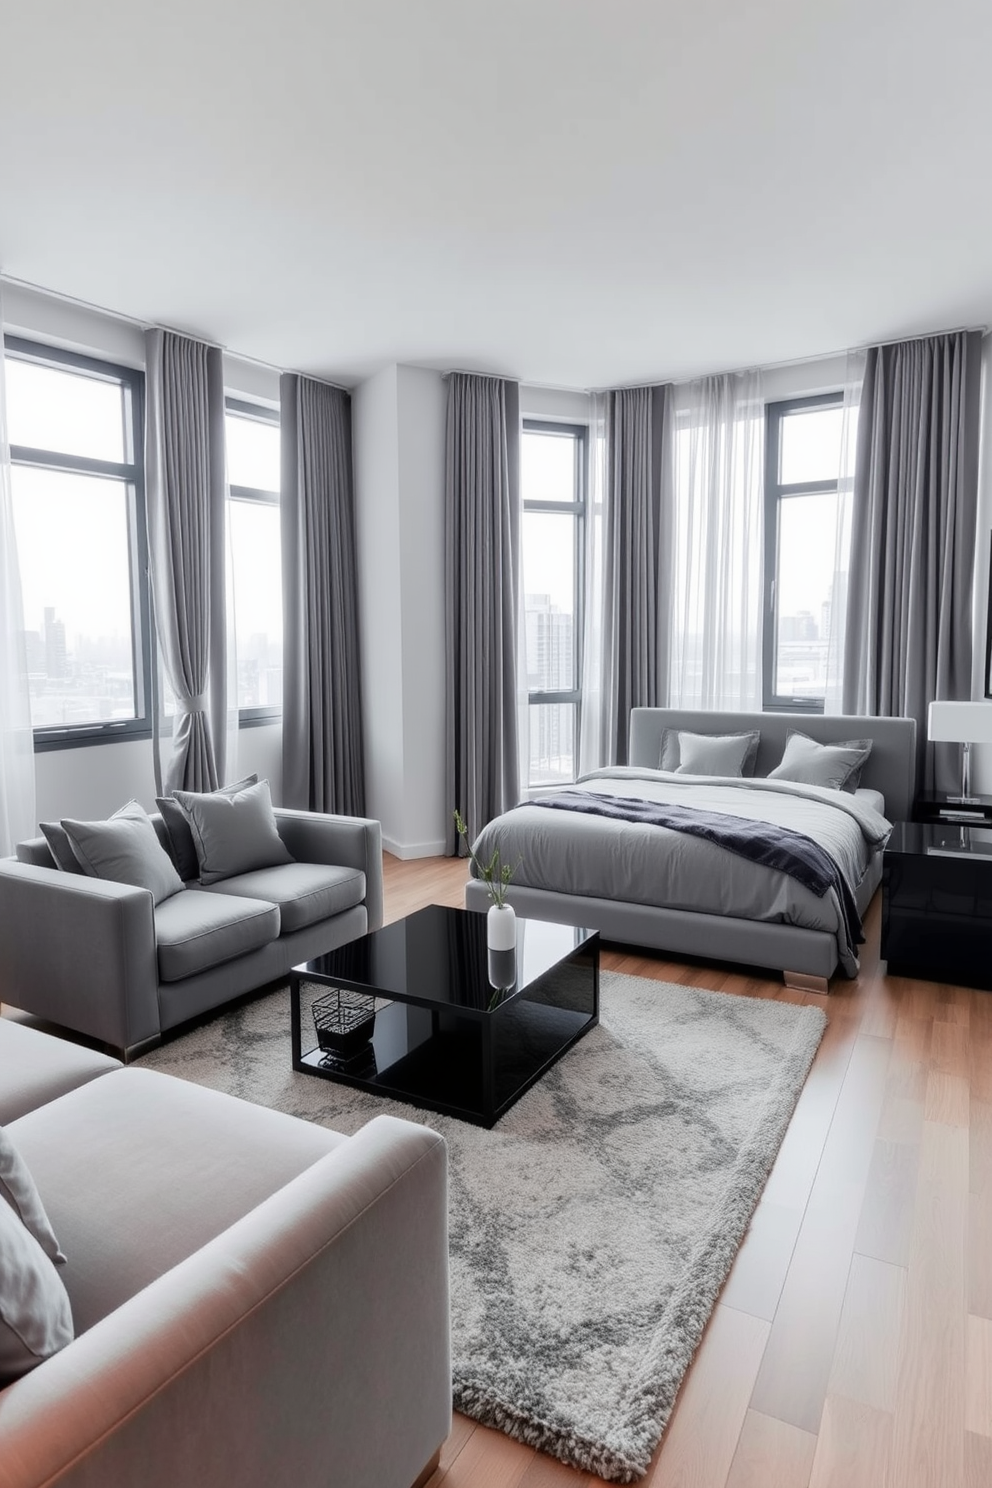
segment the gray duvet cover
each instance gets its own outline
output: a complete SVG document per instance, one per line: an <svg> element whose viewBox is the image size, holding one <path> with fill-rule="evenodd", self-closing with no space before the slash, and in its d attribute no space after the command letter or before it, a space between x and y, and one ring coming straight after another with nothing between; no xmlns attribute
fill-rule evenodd
<svg viewBox="0 0 992 1488"><path fill-rule="evenodd" d="M597 816L550 811L525 804L495 819L480 835L475 850L487 859L498 846L504 859L516 864L513 883L540 889L771 922L789 923L832 933L837 937L839 958L848 976L858 973L857 949L847 941L835 890L819 897L785 873L755 864L708 841L651 824L620 822ZM778 780L685 776L637 767L612 767L581 778L582 790L681 804L772 823L806 834L828 851L854 892L887 839L891 825L880 813L851 794Z"/></svg>

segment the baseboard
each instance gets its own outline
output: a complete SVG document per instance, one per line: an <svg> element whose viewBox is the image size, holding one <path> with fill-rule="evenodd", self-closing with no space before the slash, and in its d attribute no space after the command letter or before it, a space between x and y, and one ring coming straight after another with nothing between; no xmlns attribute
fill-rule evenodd
<svg viewBox="0 0 992 1488"><path fill-rule="evenodd" d="M382 845L384 850L401 860L409 860L429 857L444 856L446 844L443 840L432 842L413 844L401 844L383 834Z"/></svg>

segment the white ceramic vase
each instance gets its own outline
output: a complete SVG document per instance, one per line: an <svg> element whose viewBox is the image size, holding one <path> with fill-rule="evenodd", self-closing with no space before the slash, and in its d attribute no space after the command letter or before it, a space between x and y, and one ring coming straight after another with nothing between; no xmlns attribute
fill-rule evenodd
<svg viewBox="0 0 992 1488"><path fill-rule="evenodd" d="M487 921L487 943L490 950L497 951L509 951L515 949L516 939L516 918L514 909L508 904L500 905L493 903L488 910Z"/></svg>

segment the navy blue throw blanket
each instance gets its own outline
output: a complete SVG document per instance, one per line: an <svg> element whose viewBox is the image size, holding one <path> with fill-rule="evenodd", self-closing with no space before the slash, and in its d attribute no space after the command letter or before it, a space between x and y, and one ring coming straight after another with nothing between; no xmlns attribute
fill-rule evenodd
<svg viewBox="0 0 992 1488"><path fill-rule="evenodd" d="M809 836L775 824L682 805L576 790L564 790L523 803L536 806L602 816L612 819L660 826L710 841L750 861L784 872L821 898L831 886L836 890L848 943L852 950L864 940L863 927L851 887L828 852Z"/></svg>

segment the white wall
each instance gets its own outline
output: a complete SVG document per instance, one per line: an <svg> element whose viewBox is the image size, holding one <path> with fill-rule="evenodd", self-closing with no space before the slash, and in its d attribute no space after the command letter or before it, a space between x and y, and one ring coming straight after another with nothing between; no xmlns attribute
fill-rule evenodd
<svg viewBox="0 0 992 1488"><path fill-rule="evenodd" d="M446 387L439 373L402 365L398 370L399 490L400 545L402 572L400 636L403 650L403 688L404 850L407 857L437 855L444 851L446 822L453 804L445 801L444 471Z"/></svg>
<svg viewBox="0 0 992 1488"><path fill-rule="evenodd" d="M354 393L354 444L367 802L368 813L381 821L386 849L403 859L433 855L443 852L446 814L444 798L444 710L443 485L445 389L439 373L394 364L359 386Z"/></svg>
<svg viewBox="0 0 992 1488"><path fill-rule="evenodd" d="M399 534L399 474L397 406L397 369L394 364L359 386L353 394L353 432L360 625L361 677L365 743L366 811L381 822L392 852L402 840L403 796L403 663L401 647L401 564Z"/></svg>

